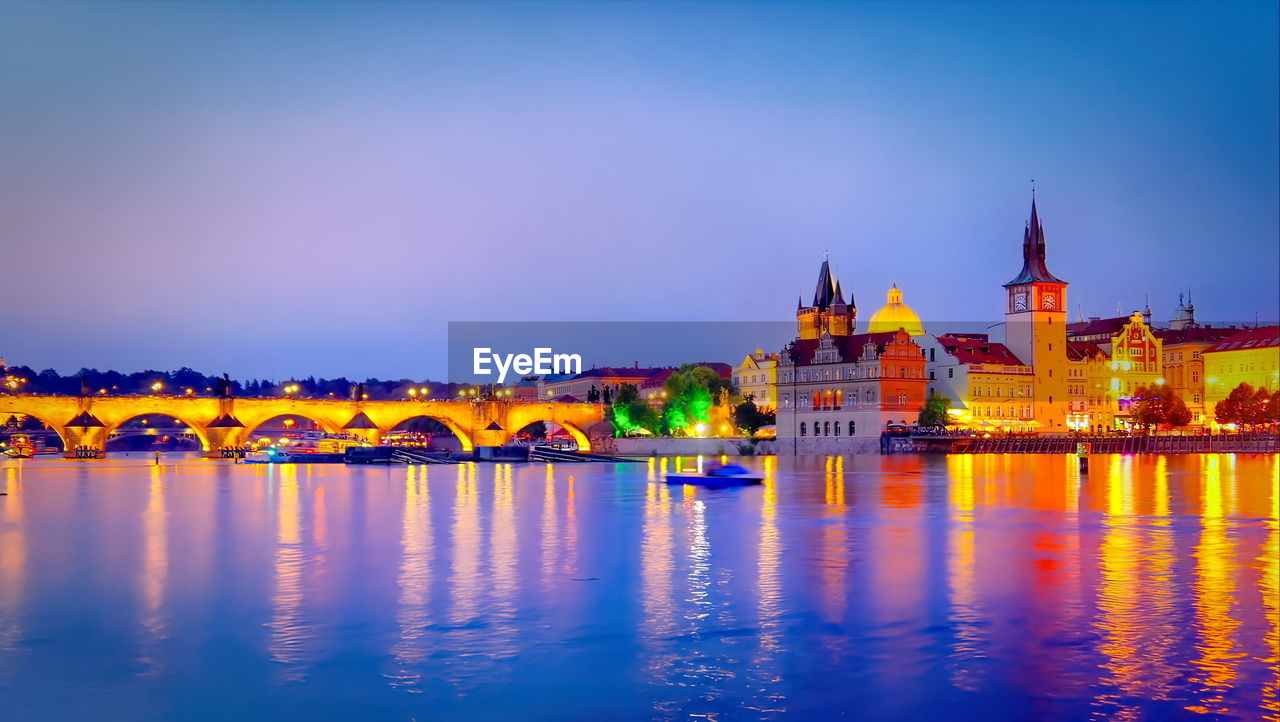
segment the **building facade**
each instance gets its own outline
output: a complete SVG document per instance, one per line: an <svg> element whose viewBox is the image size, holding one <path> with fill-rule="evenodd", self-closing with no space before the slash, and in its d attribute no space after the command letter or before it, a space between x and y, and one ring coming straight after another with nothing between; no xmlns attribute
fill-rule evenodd
<svg viewBox="0 0 1280 722"><path fill-rule="evenodd" d="M733 371L732 382L743 399L750 397L759 410L773 410L776 404L776 374L779 357L778 353L766 353L758 348L754 353L747 356Z"/></svg>
<svg viewBox="0 0 1280 722"><path fill-rule="evenodd" d="M940 393L950 400L951 424L981 431L999 431L1022 432L1033 431L1033 398L1034 376L1033 369L1025 364L1004 344L991 341L986 334L944 334L936 336L927 334L915 339L925 354L928 380L927 391Z"/></svg>
<svg viewBox="0 0 1280 722"><path fill-rule="evenodd" d="M1206 349L1202 354L1206 379L1205 394L1206 417L1212 419L1216 402L1224 400L1232 390L1241 384L1246 383L1255 388L1264 388L1273 393L1280 389L1280 326L1270 326L1240 331Z"/></svg>
<svg viewBox="0 0 1280 722"><path fill-rule="evenodd" d="M841 453L879 451L880 436L890 424L914 424L923 405L926 385L924 352L907 331L856 334L856 319L842 303L839 283L831 278L828 263L823 261L813 304L797 308L797 337L779 355L776 371L777 425L778 450L782 453Z"/></svg>

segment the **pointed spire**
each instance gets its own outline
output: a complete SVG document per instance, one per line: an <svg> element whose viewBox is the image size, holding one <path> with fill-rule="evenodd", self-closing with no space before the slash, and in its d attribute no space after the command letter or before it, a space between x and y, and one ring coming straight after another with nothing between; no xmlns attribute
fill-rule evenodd
<svg viewBox="0 0 1280 722"><path fill-rule="evenodd" d="M834 304L839 305L846 305L845 299L844 299L840 282L837 279L836 283L835 290Z"/></svg>
<svg viewBox="0 0 1280 722"><path fill-rule="evenodd" d="M1046 245L1043 224L1039 217L1035 195L1033 190L1030 218L1025 225L1023 244L1023 269L1016 278L1005 285L1009 286L1027 283L1038 282L1066 283L1051 274L1046 267Z"/></svg>
<svg viewBox="0 0 1280 722"><path fill-rule="evenodd" d="M835 284L830 269L829 261L825 257L821 266L812 305L817 308L824 309L828 307L833 303L835 294Z"/></svg>

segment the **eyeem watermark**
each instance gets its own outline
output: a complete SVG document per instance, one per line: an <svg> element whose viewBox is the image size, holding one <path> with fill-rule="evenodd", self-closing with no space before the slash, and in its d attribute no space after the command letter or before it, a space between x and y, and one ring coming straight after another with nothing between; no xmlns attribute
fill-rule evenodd
<svg viewBox="0 0 1280 722"><path fill-rule="evenodd" d="M497 383L503 383L509 371L521 376L532 374L575 374L582 372L582 360L580 354L564 354L554 353L550 347L541 347L533 349L533 354L495 354L489 347L474 347L473 352L473 373L478 376L489 376L495 368L498 374Z"/></svg>

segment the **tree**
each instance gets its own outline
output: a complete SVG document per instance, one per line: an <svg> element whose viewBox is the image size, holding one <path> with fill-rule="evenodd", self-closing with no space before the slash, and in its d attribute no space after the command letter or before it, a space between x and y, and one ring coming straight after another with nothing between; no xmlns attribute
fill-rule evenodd
<svg viewBox="0 0 1280 722"><path fill-rule="evenodd" d="M1267 409L1271 396L1265 388L1255 390L1249 383L1241 383L1232 390L1225 399L1215 404L1215 418L1219 424L1230 424L1245 425L1266 423Z"/></svg>
<svg viewBox="0 0 1280 722"><path fill-rule="evenodd" d="M659 424L656 410L641 398L637 387L632 384L623 384L609 406L609 418L616 436L626 436L642 430L654 434Z"/></svg>
<svg viewBox="0 0 1280 722"><path fill-rule="evenodd" d="M1136 394L1138 401L1133 410L1133 420L1147 430L1164 425L1179 427L1190 423L1192 416L1184 401L1168 385L1156 384L1156 385L1138 387Z"/></svg>
<svg viewBox="0 0 1280 722"><path fill-rule="evenodd" d="M948 422L948 414L950 407L950 398L934 390L930 394L919 414L918 421L919 426L945 426Z"/></svg>
<svg viewBox="0 0 1280 722"><path fill-rule="evenodd" d="M734 391L731 381L723 378L713 369L695 364L685 364L670 375L664 385L666 400L663 410L663 421L668 433L687 433L698 426L707 424L710 419L710 409L717 398L727 399Z"/></svg>
<svg viewBox="0 0 1280 722"><path fill-rule="evenodd" d="M734 408L733 416L736 426L750 436L755 434L762 427L775 422L775 416L771 413L762 412L754 403L753 397L748 396L745 401Z"/></svg>

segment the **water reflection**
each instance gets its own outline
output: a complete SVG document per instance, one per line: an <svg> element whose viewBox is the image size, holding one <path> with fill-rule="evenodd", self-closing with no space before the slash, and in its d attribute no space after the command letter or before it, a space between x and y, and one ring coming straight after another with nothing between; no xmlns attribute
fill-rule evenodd
<svg viewBox="0 0 1280 722"><path fill-rule="evenodd" d="M271 660L284 666L280 670L280 679L288 681L299 681L305 678L305 647L310 637L310 629L302 614L304 595L304 574L308 551L303 542L301 530L301 512L298 483L298 465L272 465L268 482L274 493L276 510L276 546L274 556L274 588L272 596L273 613L268 625L271 631L268 652Z"/></svg>
<svg viewBox="0 0 1280 722"><path fill-rule="evenodd" d="M1141 719L1280 716L1280 503L1278 458L1238 456L1097 457L1087 475L1061 456L747 458L765 477L760 487L714 490L662 484L664 471L698 464L694 458L623 465L472 464L406 468L171 466L53 463L0 465L0 706L27 718L95 718L102 688L136 701L129 719L173 718L160 690L207 701L209 716L408 719L637 718L690 719L826 719L832 710L852 710L865 719ZM62 694L42 693L55 678Z"/></svg>
<svg viewBox="0 0 1280 722"><path fill-rule="evenodd" d="M165 638L166 632L162 610L169 573L168 540L168 514L166 509L163 467L153 466L150 473L150 482L146 508L142 511L143 556L140 568L139 583L142 601L141 622L143 633L143 647L142 660L152 673L159 673L162 662L154 651L154 645Z"/></svg>
<svg viewBox="0 0 1280 722"><path fill-rule="evenodd" d="M397 619L399 635L391 650L395 661L394 670L389 676L393 685L414 693L421 692L422 667L428 656L427 628L430 622L430 597L434 556L434 545L432 537L429 472L429 466L409 466L406 473L401 542L402 554L397 583L399 589Z"/></svg>
<svg viewBox="0 0 1280 722"><path fill-rule="evenodd" d="M22 467L14 466L4 469L4 488L6 495L0 499L0 652L16 650L22 637L22 604L25 590L27 557L23 491L21 481Z"/></svg>

